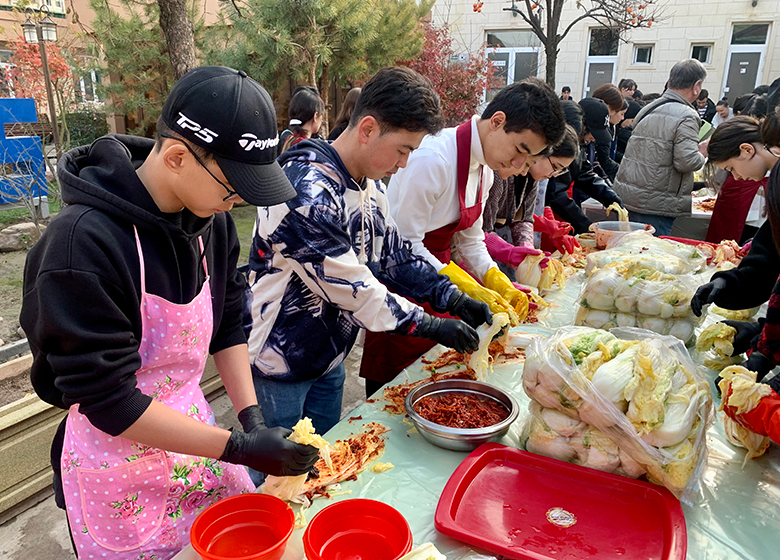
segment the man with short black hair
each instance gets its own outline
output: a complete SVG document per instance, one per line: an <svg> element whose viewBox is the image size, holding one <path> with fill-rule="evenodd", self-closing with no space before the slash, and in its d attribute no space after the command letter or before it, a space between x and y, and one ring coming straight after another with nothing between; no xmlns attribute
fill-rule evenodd
<svg viewBox="0 0 780 560"><path fill-rule="evenodd" d="M361 328L371 331L388 331L432 340L463 352L477 349L478 338L474 327L492 319L488 307L464 294L423 259L413 254L410 243L400 235L390 215L382 179L403 168L426 134L437 134L443 126L439 98L426 78L405 67L380 69L364 86L346 129L332 144L307 139L284 153L278 160L298 195L284 205L259 208L250 256L245 322L248 331L250 359L257 394L267 426L292 426L304 416L311 418L317 433L324 433L339 421L345 375L344 361ZM433 317L406 297L429 304L434 310L465 319Z"/></svg>
<svg viewBox="0 0 780 560"><path fill-rule="evenodd" d="M699 116L702 120L712 123L712 119L716 114L716 105L709 99L707 90L703 88L698 97L694 103L694 108L696 109Z"/></svg>
<svg viewBox="0 0 780 560"><path fill-rule="evenodd" d="M571 97L571 88L568 86L564 86L561 91L560 101L561 100L569 100Z"/></svg>
<svg viewBox="0 0 780 560"><path fill-rule="evenodd" d="M613 187L628 210L631 221L653 225L657 235L669 235L676 217L691 215L691 193L693 186L693 173L704 165L704 156L698 151L698 138L701 120L691 104L698 98L702 90L702 82L707 76L706 70L698 60L688 59L674 65L671 70L667 89L661 97L643 108L634 120L632 136L629 140Z"/></svg>
<svg viewBox="0 0 780 560"><path fill-rule="evenodd" d="M388 190L390 210L401 234L411 241L414 253L423 257L440 273L447 276L465 293L488 304L493 312L506 312L513 326L526 316L528 309L527 295L513 285L509 278L501 272L487 251L482 230L482 209L493 183L493 170L513 168L522 174L553 145L562 138L565 125L560 102L552 89L539 79L532 78L503 87L479 117L475 116L458 127L447 128L437 135L427 135L418 150L410 156L408 166L392 177ZM433 346L426 341L412 341L406 337L367 336L360 376L382 385ZM450 245L453 244L473 277L451 260Z"/></svg>

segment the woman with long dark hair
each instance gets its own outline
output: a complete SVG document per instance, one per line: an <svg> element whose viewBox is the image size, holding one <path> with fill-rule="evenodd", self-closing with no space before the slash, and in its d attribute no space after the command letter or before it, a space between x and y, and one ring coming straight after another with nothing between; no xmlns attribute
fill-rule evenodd
<svg viewBox="0 0 780 560"><path fill-rule="evenodd" d="M283 132L280 138L280 154L296 144L317 134L322 124L326 109L323 101L314 88L302 87L292 97L288 111L289 121L288 131Z"/></svg>
<svg viewBox="0 0 780 560"><path fill-rule="evenodd" d="M351 116L358 99L361 92L361 88L351 88L345 97L345 98L336 120L336 125L328 137L328 141L333 141L348 127Z"/></svg>

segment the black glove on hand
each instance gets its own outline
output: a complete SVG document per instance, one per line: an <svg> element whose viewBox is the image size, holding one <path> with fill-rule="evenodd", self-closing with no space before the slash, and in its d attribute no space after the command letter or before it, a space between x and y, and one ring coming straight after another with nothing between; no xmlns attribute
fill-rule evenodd
<svg viewBox="0 0 780 560"><path fill-rule="evenodd" d="M474 299L457 289L450 298L447 310L450 314L458 317L475 329L483 323L492 324L492 313L487 303Z"/></svg>
<svg viewBox="0 0 780 560"><path fill-rule="evenodd" d="M259 405L251 405L238 412L238 419L245 433L251 433L256 429L265 427L263 416Z"/></svg>
<svg viewBox="0 0 780 560"><path fill-rule="evenodd" d="M722 278L716 278L710 282L699 287L691 301L691 309L696 316L701 316L703 306L712 303L718 295L726 286L726 280Z"/></svg>
<svg viewBox="0 0 780 560"><path fill-rule="evenodd" d="M771 360L762 354L756 351L754 351L748 358L746 362L741 365L750 371L756 372L757 376L756 380L759 382L773 369L774 365Z"/></svg>
<svg viewBox="0 0 780 560"><path fill-rule="evenodd" d="M756 346L757 340L763 328L764 320L763 318L757 322L725 320L723 323L736 329L736 333L733 345L734 350L732 356L741 354Z"/></svg>
<svg viewBox="0 0 780 560"><path fill-rule="evenodd" d="M425 314L422 321L411 335L416 337L427 338L441 344L454 349L460 353L465 353L477 350L479 343L479 337L477 333L473 328L463 321L455 319L440 318Z"/></svg>
<svg viewBox="0 0 780 560"><path fill-rule="evenodd" d="M277 476L295 476L308 473L319 458L319 450L312 446L295 443L286 438L293 432L285 428L278 427L269 429L259 429L249 433L233 430L222 455L219 459L230 463L244 465L264 473Z"/></svg>

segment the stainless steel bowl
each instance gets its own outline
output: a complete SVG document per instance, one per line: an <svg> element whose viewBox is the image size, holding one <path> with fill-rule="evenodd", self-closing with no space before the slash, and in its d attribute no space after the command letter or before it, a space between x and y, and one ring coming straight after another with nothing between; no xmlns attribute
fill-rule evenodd
<svg viewBox="0 0 780 560"><path fill-rule="evenodd" d="M434 381L421 385L409 392L405 400L405 409L420 434L428 441L433 444L447 449L459 451L472 451L483 443L495 440L506 434L511 424L517 419L519 412L518 404L512 396L497 387L484 383L470 380L456 379ZM499 402L509 410L509 417L494 425L475 429L465 429L446 427L422 418L414 409L414 405L423 397L428 396L450 394L448 393L472 394Z"/></svg>

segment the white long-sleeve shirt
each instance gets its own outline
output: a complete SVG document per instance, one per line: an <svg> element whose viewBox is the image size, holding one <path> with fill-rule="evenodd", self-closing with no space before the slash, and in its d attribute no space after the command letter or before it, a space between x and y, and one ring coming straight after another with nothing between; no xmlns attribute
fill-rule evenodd
<svg viewBox="0 0 780 560"><path fill-rule="evenodd" d="M419 148L410 155L407 166L399 170L391 179L388 190L390 212L401 234L411 241L414 253L425 258L439 271L446 265L437 259L423 244L423 239L427 233L460 220L457 178L457 127L444 129L438 136L425 136ZM472 226L453 235L454 243L470 271L480 278L496 265L486 250L481 215ZM493 182L493 172L485 164L484 155L476 124L479 117L474 116L471 120L471 143L469 172L466 190L465 203L468 208L477 203L477 196L480 179L482 185L481 200L483 207Z"/></svg>

